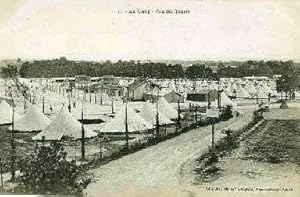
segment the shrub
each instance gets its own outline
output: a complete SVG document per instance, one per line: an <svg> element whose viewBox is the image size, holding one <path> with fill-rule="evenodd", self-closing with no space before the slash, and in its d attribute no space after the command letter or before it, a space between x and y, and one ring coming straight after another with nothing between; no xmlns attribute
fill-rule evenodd
<svg viewBox="0 0 300 197"><path fill-rule="evenodd" d="M220 120L223 120L224 121L229 119L233 117L232 111L232 107L230 106L226 106L225 110L224 110L220 116Z"/></svg>
<svg viewBox="0 0 300 197"><path fill-rule="evenodd" d="M42 146L38 148L37 152L30 155L21 160L20 165L20 185L22 191L43 194L77 194L81 191L84 186L76 182L76 178L78 177L79 173L78 167L76 166L74 162L68 162L66 159L66 153L61 145L57 144L52 144L49 146Z"/></svg>

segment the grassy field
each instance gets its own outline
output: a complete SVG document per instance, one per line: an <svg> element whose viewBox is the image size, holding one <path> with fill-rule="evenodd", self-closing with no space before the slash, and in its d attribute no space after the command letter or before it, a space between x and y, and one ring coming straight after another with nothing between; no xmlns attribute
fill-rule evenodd
<svg viewBox="0 0 300 197"><path fill-rule="evenodd" d="M300 164L300 121L292 120L272 120L267 122L263 128L260 128L246 139L244 143L245 149L246 149L244 153L246 159L247 158L271 163L290 162Z"/></svg>
<svg viewBox="0 0 300 197"><path fill-rule="evenodd" d="M300 168L300 121L296 120L269 120L264 122L248 135L243 137L239 143L238 147L233 150L229 154L219 158L219 160L216 165L219 169L218 173L213 175L209 181L201 181L197 175L196 178L196 183L200 189L204 190L208 187L217 186L223 189L227 187L241 189L241 191L246 188L258 193L260 189L277 188L280 193L277 194L280 196L299 196L297 189L299 188Z"/></svg>

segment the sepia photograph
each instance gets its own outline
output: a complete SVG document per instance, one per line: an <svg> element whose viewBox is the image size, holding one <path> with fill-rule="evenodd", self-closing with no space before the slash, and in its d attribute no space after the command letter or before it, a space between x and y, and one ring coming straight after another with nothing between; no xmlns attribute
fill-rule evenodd
<svg viewBox="0 0 300 197"><path fill-rule="evenodd" d="M0 0L0 196L71 196L94 197L198 197L245 196L300 197L300 0L87 0Z"/></svg>

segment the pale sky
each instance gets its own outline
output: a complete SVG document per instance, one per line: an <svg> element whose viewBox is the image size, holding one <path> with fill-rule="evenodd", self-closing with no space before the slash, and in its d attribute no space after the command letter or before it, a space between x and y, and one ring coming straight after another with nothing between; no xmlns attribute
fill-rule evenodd
<svg viewBox="0 0 300 197"><path fill-rule="evenodd" d="M181 59L224 60L263 59L287 59L300 60L300 1L295 0L179 0L69 0L0 0L0 58L30 58L40 59L57 58L64 55L69 59L95 60L140 59ZM136 14L132 15L126 14L118 14L118 10L141 9L176 9L190 9L190 14L182 15Z"/></svg>

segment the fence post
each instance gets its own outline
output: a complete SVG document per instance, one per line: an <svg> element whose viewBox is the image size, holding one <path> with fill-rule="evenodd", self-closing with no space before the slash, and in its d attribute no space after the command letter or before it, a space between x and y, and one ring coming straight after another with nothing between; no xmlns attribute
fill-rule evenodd
<svg viewBox="0 0 300 197"><path fill-rule="evenodd" d="M1 186L2 192L4 189L3 176L3 170L2 166L2 162L0 159L0 170L1 182Z"/></svg>
<svg viewBox="0 0 300 197"><path fill-rule="evenodd" d="M213 119L212 126L212 142L211 140L212 144L212 151L214 154L215 150L214 151L215 148L215 144L214 140L215 142L214 137L214 132L215 128L214 125L214 121Z"/></svg>

